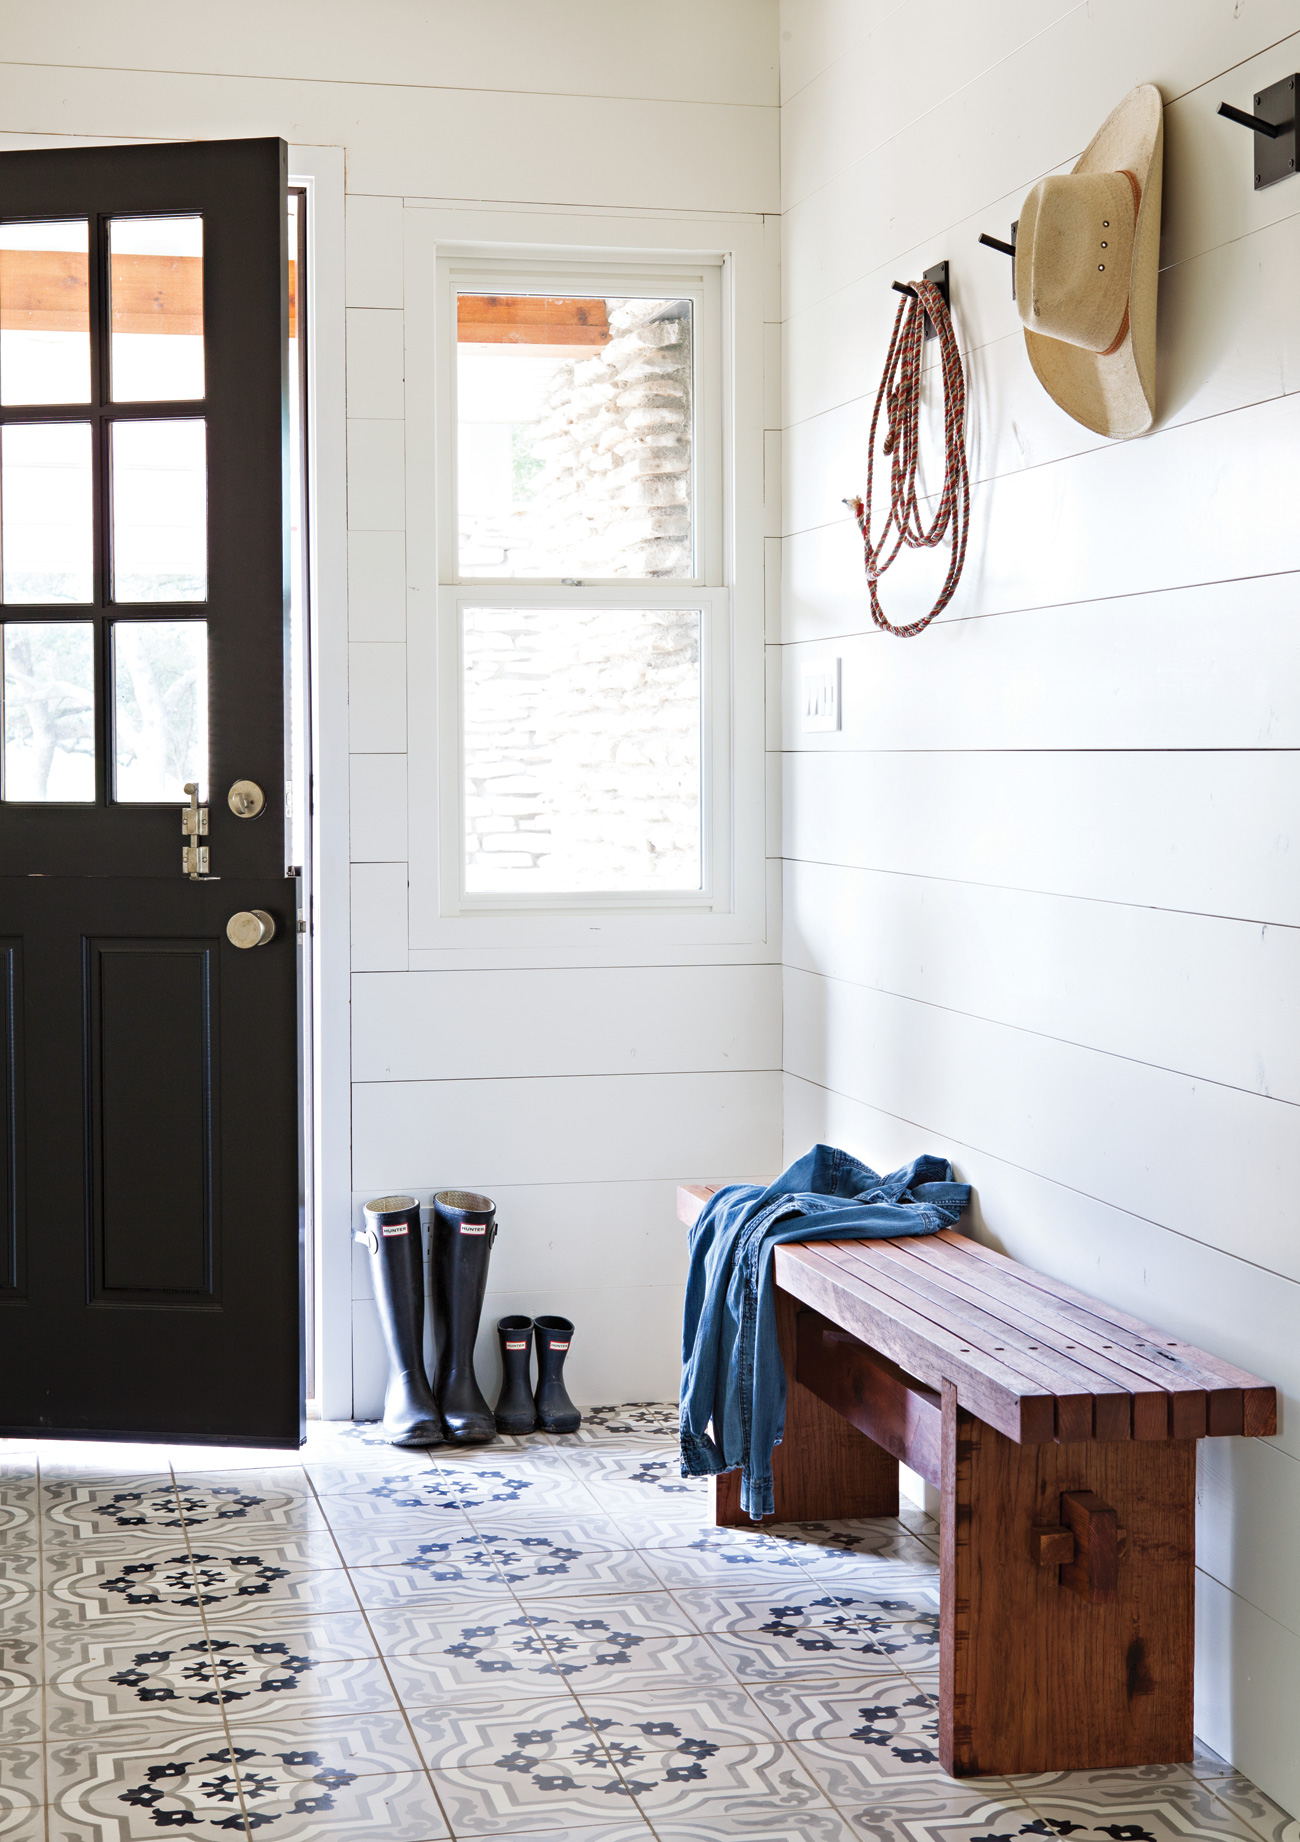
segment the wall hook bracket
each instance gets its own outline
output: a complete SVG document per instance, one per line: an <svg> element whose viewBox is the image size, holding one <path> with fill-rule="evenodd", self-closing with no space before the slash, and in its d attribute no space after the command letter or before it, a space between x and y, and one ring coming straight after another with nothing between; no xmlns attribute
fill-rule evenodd
<svg viewBox="0 0 1300 1842"><path fill-rule="evenodd" d="M937 286L946 306L951 307L950 292L950 274L949 263L946 259L923 271L923 279L933 283ZM894 290L910 298L915 298L916 290L908 284L895 280L890 284ZM923 334L926 341L936 337L936 330L927 314L924 320Z"/></svg>
<svg viewBox="0 0 1300 1842"><path fill-rule="evenodd" d="M1279 80L1254 96L1255 113L1245 112L1228 103L1221 103L1218 112L1220 116L1252 130L1254 137L1254 189L1259 191L1295 174L1300 153L1297 137L1296 101L1300 88L1300 74Z"/></svg>
<svg viewBox="0 0 1300 1842"><path fill-rule="evenodd" d="M991 248L1012 258L1011 284L1012 300L1016 299L1015 263L1019 219L1011 224L1011 236L1008 242L981 232L978 241L981 245Z"/></svg>

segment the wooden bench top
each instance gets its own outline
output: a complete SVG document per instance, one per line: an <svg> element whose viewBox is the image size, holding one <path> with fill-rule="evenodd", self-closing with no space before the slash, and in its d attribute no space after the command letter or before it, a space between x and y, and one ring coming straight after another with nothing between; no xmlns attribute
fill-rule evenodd
<svg viewBox="0 0 1300 1842"><path fill-rule="evenodd" d="M956 1385L960 1406L1019 1443L1186 1439L1225 1435L1268 1436L1277 1430L1276 1389L1258 1378L956 1232L944 1229L935 1235L895 1239L783 1243L775 1251L777 1285L887 1357L931 1390L946 1380ZM691 1226L717 1186L692 1184L678 1188L678 1217Z"/></svg>

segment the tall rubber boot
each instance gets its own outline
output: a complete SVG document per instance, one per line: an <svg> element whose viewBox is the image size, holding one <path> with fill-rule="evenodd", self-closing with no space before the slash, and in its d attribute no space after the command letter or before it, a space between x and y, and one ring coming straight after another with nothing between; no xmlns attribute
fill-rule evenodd
<svg viewBox="0 0 1300 1842"><path fill-rule="evenodd" d="M537 1423L531 1380L531 1356L534 1324L528 1317L512 1316L501 1319L497 1326L501 1352L503 1380L495 1411L495 1422L498 1432L511 1435L526 1434L535 1430Z"/></svg>
<svg viewBox="0 0 1300 1842"><path fill-rule="evenodd" d="M482 1444L495 1438L496 1420L478 1385L472 1360L481 1314L491 1248L496 1236L495 1205L491 1199L471 1192L449 1191L435 1194L433 1206L433 1298L439 1350L435 1389L450 1443Z"/></svg>
<svg viewBox="0 0 1300 1842"><path fill-rule="evenodd" d="M418 1203L413 1197L396 1195L377 1198L365 1205L366 1229L355 1237L369 1248L373 1292L389 1361L389 1376L385 1394L383 1428L390 1442L402 1448L419 1448L443 1443L445 1430L427 1378L423 1360L424 1296L423 1256Z"/></svg>
<svg viewBox="0 0 1300 1842"><path fill-rule="evenodd" d="M573 1433L580 1427L582 1416L570 1399L563 1383L563 1370L574 1328L572 1321L556 1316L535 1318L534 1323L538 1356L538 1379L535 1398L538 1425L542 1430L552 1433Z"/></svg>

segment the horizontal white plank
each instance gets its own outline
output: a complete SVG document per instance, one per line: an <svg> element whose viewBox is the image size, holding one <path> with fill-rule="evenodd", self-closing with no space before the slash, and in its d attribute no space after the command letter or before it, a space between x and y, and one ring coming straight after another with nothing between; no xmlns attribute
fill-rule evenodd
<svg viewBox="0 0 1300 1842"><path fill-rule="evenodd" d="M786 1070L879 1110L893 1113L1122 1209L1300 1282L1300 1248L1295 1235L1292 1173L1300 1130L1300 1111L1295 1106L1023 1031L791 969L786 974L784 1026Z"/></svg>
<svg viewBox="0 0 1300 1842"><path fill-rule="evenodd" d="M785 1156L788 1162L819 1141L840 1145L881 1172L897 1168L925 1151L950 1158L959 1178L974 1185L973 1209L963 1228L1029 1266L1063 1280L1268 1380L1280 1389L1280 1431L1273 1442L1293 1459L1300 1458L1300 1341L1294 1333L1300 1313L1300 1286L1272 1271L1168 1229L966 1143L935 1121L910 1119L872 1107L791 1075L785 1081ZM1060 1097L1049 1094L1039 1113Z"/></svg>
<svg viewBox="0 0 1300 1842"><path fill-rule="evenodd" d="M595 1276L608 1276L622 1286L684 1285L687 1266L687 1236L676 1215L676 1179L658 1181L509 1185L491 1187L500 1229L491 1260L491 1287L509 1291L591 1285ZM363 1245L353 1242L353 1297L371 1297L369 1256ZM358 1230L363 1224L365 1204L375 1190L353 1192L352 1221ZM408 1191L420 1202L426 1225L434 1192L433 1187L415 1186ZM724 1173L717 1181L743 1181L751 1172ZM618 1259L611 1266L611 1252L616 1247Z"/></svg>
<svg viewBox="0 0 1300 1842"><path fill-rule="evenodd" d="M1291 218L1163 271L1160 279L1156 433L1148 439L1147 456L1160 454L1158 431L1268 400L1300 386L1300 326L1278 306L1300 291L1300 241ZM844 495L863 490L869 421L897 300L883 272L803 314L787 328L792 387L785 441L785 497L781 530L787 534L840 520ZM1071 418L1049 398L1032 371L1010 287L1010 263L998 256L963 263L952 293L955 325L963 352L967 386L967 451L973 480L1060 461L1110 444ZM942 415L937 345L927 350L925 451L939 465ZM973 245L982 222L1004 237L1008 227L997 214L970 221L959 234ZM922 253L906 273L916 274L931 259ZM883 518L884 499L877 505L877 527Z"/></svg>
<svg viewBox="0 0 1300 1842"><path fill-rule="evenodd" d="M780 974L776 965L462 972L416 972L360 978L353 983L353 1080L364 1081L775 1069L780 1067Z"/></svg>
<svg viewBox="0 0 1300 1842"><path fill-rule="evenodd" d="M652 21L629 19L627 33L615 29L603 0L498 0L489 8L463 5L463 0L370 0L362 14L344 0L280 0L270 9L254 0L224 0L218 9L180 9L151 0L118 0L111 17L85 0L71 0L57 11L25 8L5 28L6 55L19 62L57 62L167 72L217 71L259 78L291 77L330 83L535 91L627 97L672 97L769 104L777 103L777 0L658 0Z"/></svg>
<svg viewBox="0 0 1300 1842"><path fill-rule="evenodd" d="M347 362L346 393L349 418L402 418L404 414L404 314L397 310L354 306L347 311L346 356Z"/></svg>
<svg viewBox="0 0 1300 1842"><path fill-rule="evenodd" d="M351 531L347 538L348 566L348 636L355 641L385 643L406 641L405 532L401 530Z"/></svg>
<svg viewBox="0 0 1300 1842"><path fill-rule="evenodd" d="M982 84L992 70L1073 9L1074 0L1001 0L995 5L947 7L942 31L926 32L924 58L917 58L917 19L910 6L894 10L860 36L849 30L829 65L793 94L782 88L782 202L785 211L904 130L923 112L942 136L945 114L956 94Z"/></svg>
<svg viewBox="0 0 1300 1842"><path fill-rule="evenodd" d="M382 84L268 79L10 64L0 66L0 114L13 131L171 139L280 135L297 144L345 146L348 189L359 193L427 198L518 201L672 210L779 211L777 110L771 106L453 89L436 91ZM626 149L626 157L610 157L610 149Z"/></svg>
<svg viewBox="0 0 1300 1842"><path fill-rule="evenodd" d="M1285 468L1300 441L1300 394L1079 454L1067 463L1025 469L986 481L972 490L972 537L963 577L945 618L1075 602L1300 569L1300 522L1293 517ZM792 640L861 631L871 626L858 529L846 509L839 522L783 538L783 637ZM937 551L905 554L885 578L880 595L895 624L928 611L948 566L947 547Z"/></svg>
<svg viewBox="0 0 1300 1842"><path fill-rule="evenodd" d="M512 1292L493 1289L486 1294L475 1356L475 1372L489 1404L494 1405L500 1388L500 1360L495 1324L503 1315L566 1316L576 1325L565 1367L565 1383L575 1404L582 1407L652 1401L669 1402L678 1399L681 1364L682 1289L677 1285L633 1286L591 1283L581 1286ZM381 1417L387 1366L373 1305L368 1299L353 1304L354 1372L354 1415L361 1419Z"/></svg>
<svg viewBox="0 0 1300 1842"><path fill-rule="evenodd" d="M1300 817L1300 755L1284 751L1181 753L1107 751L1090 753L800 753L785 756L784 799L785 856L949 880L967 881L1300 926L1300 852L1293 844Z"/></svg>
<svg viewBox="0 0 1300 1842"><path fill-rule="evenodd" d="M1240 31L1224 31L1226 8L1217 15L1219 30L1188 32L1175 23L1185 15L1177 0L1163 0L1135 9L1124 0L1097 0L1074 8L936 109L926 81L929 59L917 60L911 92L916 112L906 128L873 147L873 111L861 107L853 120L866 145L860 156L823 171L814 189L786 206L785 312L789 316L1002 197L1026 194L1041 175L1073 163L1116 103L1133 85L1158 79L1166 104L1163 261L1179 262L1293 213L1283 185L1255 193L1249 179L1249 149L1216 114L1220 97L1245 103L1253 91L1294 69L1296 18L1288 0L1269 0ZM987 250L973 250L968 260L995 259ZM963 248L941 252L959 258Z"/></svg>
<svg viewBox="0 0 1300 1842"><path fill-rule="evenodd" d="M1295 1685L1300 1679L1300 1638L1198 1570L1196 1608L1195 1732L1282 1808L1262 1813L1255 1834L1285 1836L1294 1828L1284 1814L1300 1809L1300 1750L1296 1749L1294 1727ZM1242 1786L1245 1807L1258 1811L1258 1801Z"/></svg>
<svg viewBox="0 0 1300 1842"><path fill-rule="evenodd" d="M681 1180L682 1173L719 1168L764 1174L775 1169L780 1145L780 1076L773 1073L600 1076L523 1080L363 1083L353 1089L353 1180L355 1188L486 1187L504 1183L574 1183L661 1178Z"/></svg>
<svg viewBox="0 0 1300 1842"><path fill-rule="evenodd" d="M1300 931L1166 911L816 864L789 863L785 875L785 958L791 966L1300 1104Z"/></svg>
<svg viewBox="0 0 1300 1842"><path fill-rule="evenodd" d="M784 0L781 9L781 96L783 105L872 31L883 19L907 4L907 0Z"/></svg>
<svg viewBox="0 0 1300 1842"><path fill-rule="evenodd" d="M1295 1565L1295 1529L1300 1526L1300 1463L1272 1441L1206 1439L1198 1452L1197 1564L1212 1577L1300 1637L1300 1576Z"/></svg>
<svg viewBox="0 0 1300 1842"><path fill-rule="evenodd" d="M345 293L348 307L402 309L404 304L403 245L403 206L400 198L353 194L346 199L345 259L346 269Z"/></svg>
<svg viewBox="0 0 1300 1842"><path fill-rule="evenodd" d="M903 643L880 631L784 646L783 733L786 750L836 753L851 749L1190 749L1293 748L1300 744L1300 703L1287 690L1300 681L1300 575L1286 574L1040 609L1022 609L985 619L940 621L919 641ZM842 712L840 732L803 732L803 671L837 655L841 659Z"/></svg>

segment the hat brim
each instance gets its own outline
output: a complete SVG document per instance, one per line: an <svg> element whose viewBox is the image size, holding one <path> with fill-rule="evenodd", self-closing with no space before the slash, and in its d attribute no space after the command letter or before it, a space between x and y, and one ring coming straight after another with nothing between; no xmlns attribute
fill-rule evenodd
<svg viewBox="0 0 1300 1842"><path fill-rule="evenodd" d="M1154 423L1156 300L1159 265L1163 139L1163 103L1155 85L1140 85L1129 93L1107 119L1074 168L1074 173L1132 171L1141 191L1135 234L1129 294L1129 328L1116 351L1106 355L1025 329L1026 346L1031 365L1046 391L1068 415L1096 433L1117 440L1145 433Z"/></svg>

